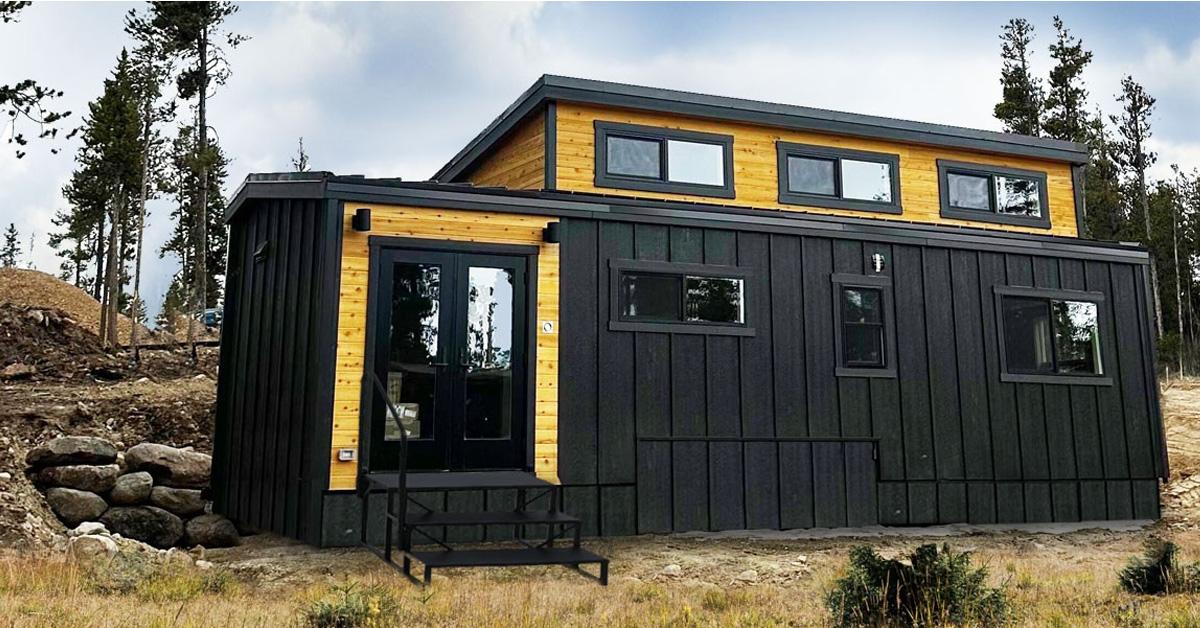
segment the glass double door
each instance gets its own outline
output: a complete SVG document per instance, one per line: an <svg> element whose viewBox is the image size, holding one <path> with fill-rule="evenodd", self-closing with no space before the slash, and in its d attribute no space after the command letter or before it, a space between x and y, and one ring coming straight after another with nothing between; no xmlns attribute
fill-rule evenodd
<svg viewBox="0 0 1200 628"><path fill-rule="evenodd" d="M388 417L382 403L372 404L371 469L395 468L398 463L401 425L409 437L408 469L513 469L526 467L527 400L526 337L526 258L517 256L397 249L384 249L380 254L379 293L376 299L374 367L401 419L399 425Z"/></svg>

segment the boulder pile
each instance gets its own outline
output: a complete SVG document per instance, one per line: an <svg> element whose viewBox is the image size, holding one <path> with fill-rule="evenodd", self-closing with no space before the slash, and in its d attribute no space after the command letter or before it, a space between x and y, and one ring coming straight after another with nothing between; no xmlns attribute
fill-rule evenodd
<svg viewBox="0 0 1200 628"><path fill-rule="evenodd" d="M52 511L69 528L102 528L122 537L143 542L158 548L181 546L228 547L239 543L238 531L232 522L222 516L210 513L211 505L201 493L210 483L212 457L193 450L152 443L141 443L121 452L107 439L84 436L66 436L54 439L30 451L26 457L27 473L36 486L43 491Z"/></svg>

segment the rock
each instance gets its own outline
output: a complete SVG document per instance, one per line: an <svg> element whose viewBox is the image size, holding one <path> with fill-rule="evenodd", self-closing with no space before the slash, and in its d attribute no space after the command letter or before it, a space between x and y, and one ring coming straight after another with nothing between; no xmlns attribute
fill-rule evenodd
<svg viewBox="0 0 1200 628"><path fill-rule="evenodd" d="M55 487L47 490L46 498L51 508L63 523L69 526L75 526L82 522L95 520L105 513L108 506L104 499L95 493L67 488Z"/></svg>
<svg viewBox="0 0 1200 628"><path fill-rule="evenodd" d="M204 514L188 521L186 525L187 545L202 545L208 548L217 548L234 546L241 543L236 529L232 522L223 516L215 514Z"/></svg>
<svg viewBox="0 0 1200 628"><path fill-rule="evenodd" d="M191 516L203 514L205 509L205 502L201 496L201 491L196 489L184 489L161 486L154 486L150 493L150 502L154 505L185 518Z"/></svg>
<svg viewBox="0 0 1200 628"><path fill-rule="evenodd" d="M682 575L682 569L680 565L676 564L669 564L663 568L661 573L666 576L677 577Z"/></svg>
<svg viewBox="0 0 1200 628"><path fill-rule="evenodd" d="M69 537L77 537L87 535L108 535L109 531L102 523L95 521L89 521L78 524L78 526L68 532Z"/></svg>
<svg viewBox="0 0 1200 628"><path fill-rule="evenodd" d="M195 565L198 569L203 570L209 570L214 567L214 563L204 560L195 560Z"/></svg>
<svg viewBox="0 0 1200 628"><path fill-rule="evenodd" d="M99 519L109 530L122 536L144 542L159 548L167 548L175 545L183 537L184 528L182 520L168 511L152 506L120 506L111 508Z"/></svg>
<svg viewBox="0 0 1200 628"><path fill-rule="evenodd" d="M737 575L737 580L744 582L757 582L759 578L757 571L753 570L746 570Z"/></svg>
<svg viewBox="0 0 1200 628"><path fill-rule="evenodd" d="M32 467L39 467L55 465L78 465L82 464L105 465L113 463L118 455L112 443L102 438L82 436L67 436L54 439L42 446L31 450L26 457L26 463Z"/></svg>
<svg viewBox="0 0 1200 628"><path fill-rule="evenodd" d="M172 547L163 552L161 556L162 561L167 564L172 564L184 567L191 567L194 563L194 558L187 552L178 548Z"/></svg>
<svg viewBox="0 0 1200 628"><path fill-rule="evenodd" d="M110 493L110 501L115 505L132 505L144 502L150 498L153 482L151 474L147 472L135 472L122 475L117 478Z"/></svg>
<svg viewBox="0 0 1200 628"><path fill-rule="evenodd" d="M36 367L17 362L9 365L0 371L0 379L12 381L26 379L31 377L37 373Z"/></svg>
<svg viewBox="0 0 1200 628"><path fill-rule="evenodd" d="M212 460L211 456L190 450L181 449L153 443L143 443L129 448L125 455L126 466L132 471L146 471L152 474L157 484L180 488L202 488L208 485L210 477Z"/></svg>
<svg viewBox="0 0 1200 628"><path fill-rule="evenodd" d="M119 549L117 543L107 536L90 534L71 538L67 548L71 556L78 560L89 560L104 556L110 557L116 554Z"/></svg>
<svg viewBox="0 0 1200 628"><path fill-rule="evenodd" d="M0 472L0 481L6 481L11 480L12 476L11 473L7 472Z"/></svg>
<svg viewBox="0 0 1200 628"><path fill-rule="evenodd" d="M55 486L99 493L105 493L112 489L119 473L119 467L113 463L105 465L74 465L46 467L38 473L36 481L43 486Z"/></svg>

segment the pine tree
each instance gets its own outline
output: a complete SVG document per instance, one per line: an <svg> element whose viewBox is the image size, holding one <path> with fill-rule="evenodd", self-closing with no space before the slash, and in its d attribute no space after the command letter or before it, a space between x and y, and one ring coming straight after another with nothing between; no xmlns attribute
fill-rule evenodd
<svg viewBox="0 0 1200 628"><path fill-rule="evenodd" d="M303 137L300 137L298 141L298 147L296 155L292 157L290 161L293 171L298 172L306 172L310 170L309 161L309 157L305 150L304 146Z"/></svg>
<svg viewBox="0 0 1200 628"><path fill-rule="evenodd" d="M71 111L52 111L51 102L62 97L64 92L40 84L32 79L23 79L14 84L0 84L0 115L8 119L0 128L0 136L7 136L7 143L16 145L15 155L19 160L26 155L23 149L29 141L19 129L19 122L29 122L37 126L37 139L55 139L58 133L57 125L70 115ZM0 25L18 21L18 13L32 3L28 1L0 1ZM65 138L70 139L77 133L73 129ZM51 153L57 154L59 148L51 148Z"/></svg>
<svg viewBox="0 0 1200 628"><path fill-rule="evenodd" d="M12 268L17 266L19 253L18 234L14 224L10 223L4 234L4 242L3 247L0 251L0 266L7 268Z"/></svg>
<svg viewBox="0 0 1200 628"><path fill-rule="evenodd" d="M179 96L186 100L195 99L197 147L195 153L194 167L199 175L195 194L190 203L191 213L199 215L195 220L196 251L204 251L211 247L209 240L210 175L221 157L210 146L208 137L207 100L212 87L224 84L230 74L226 52L245 41L245 37L223 30L223 22L238 10L235 4L224 0L215 2L151 2L147 17L130 20L129 29L161 42L164 56L174 59L181 66L175 80ZM193 282L193 311L198 314L208 300L208 255L196 255ZM196 358L193 332L189 325L188 336L193 362Z"/></svg>
<svg viewBox="0 0 1200 628"><path fill-rule="evenodd" d="M1128 221L1122 197L1121 169L1114 159L1114 142L1101 114L1097 112L1095 116L1089 118L1086 128L1086 142L1089 148L1090 159L1085 172L1085 228L1087 237L1100 240L1115 241L1131 237L1127 232Z"/></svg>
<svg viewBox="0 0 1200 628"><path fill-rule="evenodd" d="M1030 68L1031 46L1033 39L1034 27L1024 18L1010 19L1003 28L1001 33L1003 66L1001 73L1002 101L994 106L994 116L1003 122L1006 132L1035 136L1039 135L1043 96L1039 78L1033 75Z"/></svg>
<svg viewBox="0 0 1200 628"><path fill-rule="evenodd" d="M198 254L196 233L199 229L197 222L198 214L192 213L190 204L200 184L197 163L197 145L193 126L181 126L171 145L168 159L169 175L162 185L174 200L171 216L173 227L171 235L160 249L160 255L173 254L179 259L183 268L183 277L192 277L196 271ZM221 298L224 267L227 249L227 230L224 224L225 201L221 193L208 196L207 219L208 242L206 260L205 300L202 307L215 307ZM220 147L214 143L209 148L218 157L210 168L212 188L219 191L223 188L227 175L228 161ZM196 297L193 286L189 283L187 287L187 303L194 307Z"/></svg>
<svg viewBox="0 0 1200 628"><path fill-rule="evenodd" d="M1146 175L1148 168L1156 161L1156 155L1147 148L1146 143L1151 136L1150 119L1156 101L1130 76L1125 76L1121 82L1122 90L1116 101L1122 105L1122 113L1111 117L1122 139L1115 146L1114 158L1126 173L1134 201L1133 212L1141 217L1143 224L1142 243L1150 249L1151 279L1155 313L1157 338L1161 338L1163 334L1162 307L1157 268L1157 253L1153 240L1152 224Z"/></svg>
<svg viewBox="0 0 1200 628"><path fill-rule="evenodd" d="M1092 52L1084 49L1081 40L1071 35L1059 16L1054 16L1053 23L1056 33L1056 42L1050 46L1050 56L1056 62L1049 75L1048 90L1044 104L1045 117L1042 126L1046 135L1053 138L1079 142L1087 141L1087 100L1088 93L1083 84L1082 73L1092 59Z"/></svg>

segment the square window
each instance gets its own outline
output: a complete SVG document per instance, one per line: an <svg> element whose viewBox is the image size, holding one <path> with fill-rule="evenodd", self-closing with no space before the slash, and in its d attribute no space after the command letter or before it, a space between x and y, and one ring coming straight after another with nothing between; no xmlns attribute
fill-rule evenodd
<svg viewBox="0 0 1200 628"><path fill-rule="evenodd" d="M878 287L854 286L843 286L840 290L839 342L841 350L840 366L861 369L884 369L887 365L883 289Z"/></svg>
<svg viewBox="0 0 1200 628"><path fill-rule="evenodd" d="M719 186L725 185L724 149L721 145L677 140L667 140L668 164L667 180L672 182Z"/></svg>
<svg viewBox="0 0 1200 628"><path fill-rule="evenodd" d="M681 288L681 278L677 276L658 274L623 273L621 277L622 315L631 318L667 321L676 321L682 319L680 292Z"/></svg>
<svg viewBox="0 0 1200 628"><path fill-rule="evenodd" d="M984 211L991 211L991 201L989 193L989 177L983 176L971 175L951 172L946 175L950 207Z"/></svg>
<svg viewBox="0 0 1200 628"><path fill-rule="evenodd" d="M797 193L831 196L836 196L835 168L836 160L806 157L789 156L787 160L788 168L788 179L787 183L789 191Z"/></svg>
<svg viewBox="0 0 1200 628"><path fill-rule="evenodd" d="M1003 295L1001 299L1001 308L1006 372L1017 374L1102 376L1098 319L1100 306L1095 302L1053 298L1049 297Z"/></svg>
<svg viewBox="0 0 1200 628"><path fill-rule="evenodd" d="M608 136L607 141L607 172L614 175L643 177L656 179L661 177L661 157L660 142L656 140L649 140L615 136Z"/></svg>
<svg viewBox="0 0 1200 628"><path fill-rule="evenodd" d="M842 173L842 197L850 199L887 203L892 203L892 174L890 164L885 163L844 159L841 162Z"/></svg>
<svg viewBox="0 0 1200 628"><path fill-rule="evenodd" d="M1041 217L1040 196L1039 185L1037 181L1023 178L998 175L994 177L995 183L995 195L998 213L1013 215L1036 217Z"/></svg>
<svg viewBox="0 0 1200 628"><path fill-rule="evenodd" d="M686 281L685 308L687 320L720 323L744 323L743 280L732 278L687 276Z"/></svg>

